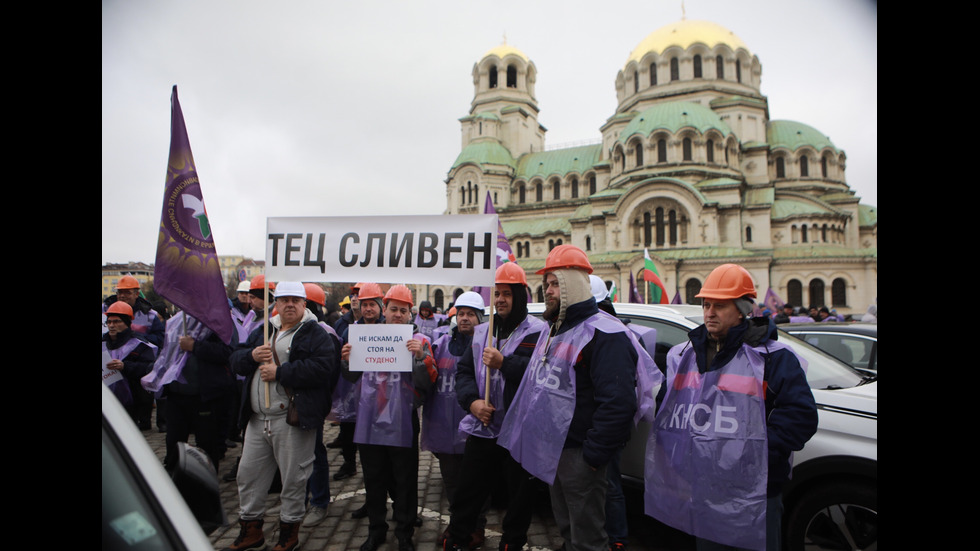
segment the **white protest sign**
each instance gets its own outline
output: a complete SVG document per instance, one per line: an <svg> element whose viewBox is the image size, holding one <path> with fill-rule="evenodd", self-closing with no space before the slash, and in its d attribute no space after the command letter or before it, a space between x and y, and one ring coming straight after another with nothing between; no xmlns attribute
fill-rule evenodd
<svg viewBox="0 0 980 551"><path fill-rule="evenodd" d="M496 268L498 218L496 214L483 215L319 217L271 217L267 219L266 277L275 281L374 281L452 285L492 285Z"/></svg>
<svg viewBox="0 0 980 551"><path fill-rule="evenodd" d="M413 336L412 332L413 326L408 324L353 324L348 327L351 350L349 359L350 371L357 371L411 372L413 363L412 353L407 349L407 343Z"/></svg>
<svg viewBox="0 0 980 551"><path fill-rule="evenodd" d="M102 354L102 382L108 386L123 379L121 371L117 370L111 370L106 367L107 364L114 359L109 354L107 350L103 349Z"/></svg>

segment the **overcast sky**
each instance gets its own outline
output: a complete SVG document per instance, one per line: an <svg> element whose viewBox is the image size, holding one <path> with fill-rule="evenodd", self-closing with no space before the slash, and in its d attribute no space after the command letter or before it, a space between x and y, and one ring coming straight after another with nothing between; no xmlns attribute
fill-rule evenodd
<svg viewBox="0 0 980 551"><path fill-rule="evenodd" d="M537 67L536 95L548 145L600 138L599 127L616 111L615 78L633 49L649 33L682 17L680 0L596 1L467 0L338 2L325 0L265 1L102 0L102 263L154 262L169 147L171 86L176 83L218 253L262 259L267 216L439 214L446 208L444 179L460 150L460 118L468 114L473 94L471 71L475 62L503 40L527 54ZM733 31L762 62L762 93L768 96L771 118L794 120L813 126L847 153L847 181L864 203L877 206L877 5L865 0L686 0L687 19L713 21Z"/></svg>

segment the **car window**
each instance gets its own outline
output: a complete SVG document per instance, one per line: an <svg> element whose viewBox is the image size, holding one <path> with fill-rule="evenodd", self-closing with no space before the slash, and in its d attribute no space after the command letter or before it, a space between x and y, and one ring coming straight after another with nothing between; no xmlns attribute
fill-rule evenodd
<svg viewBox="0 0 980 551"><path fill-rule="evenodd" d="M778 340L792 347L796 353L808 363L807 372L807 378L811 388L824 389L849 388L861 384L864 380L864 376L850 366L831 356L803 340L780 330Z"/></svg>
<svg viewBox="0 0 980 551"><path fill-rule="evenodd" d="M798 333L798 337L856 368L870 370L876 369L876 343L872 340L858 336L846 335L831 333Z"/></svg>
<svg viewBox="0 0 980 551"><path fill-rule="evenodd" d="M184 548L172 531L172 527L165 523L166 516L159 503L155 500L135 468L130 464L131 460L113 434L103 426L102 450L102 550L157 550L164 551Z"/></svg>
<svg viewBox="0 0 980 551"><path fill-rule="evenodd" d="M629 319L631 324L632 323L656 329L657 335L656 353L654 359L658 367L662 372L666 373L666 360L667 354L672 347L688 340L688 333L690 329L672 323L645 318L638 317L620 316L624 320Z"/></svg>

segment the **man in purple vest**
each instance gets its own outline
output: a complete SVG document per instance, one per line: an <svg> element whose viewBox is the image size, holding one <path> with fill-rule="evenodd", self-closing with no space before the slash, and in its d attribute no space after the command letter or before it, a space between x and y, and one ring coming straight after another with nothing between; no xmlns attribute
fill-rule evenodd
<svg viewBox="0 0 980 551"><path fill-rule="evenodd" d="M418 503L419 420L417 410L437 376L430 343L423 335L416 333L405 344L413 359L412 373L382 372L351 372L349 362L352 345L343 345L341 356L345 380L361 383L354 439L360 451L366 494L366 505L369 522L368 538L360 545L360 551L375 551L386 542L388 525L385 519L387 510L386 495L391 495L396 537L399 551L415 551L413 539ZM410 290L404 285L394 285L384 296L384 315L386 324L412 324L411 309L413 302ZM364 307L370 303L366 299L361 302L362 320L372 315ZM365 294L365 286L360 293Z"/></svg>
<svg viewBox="0 0 980 551"><path fill-rule="evenodd" d="M704 324L689 333L690 342L677 345L668 353L665 395L647 446L646 487L646 512L661 521L696 536L698 550L731 549L780 549L781 492L790 475L792 451L800 450L817 429L817 410L802 364L792 350L777 341L775 321L766 317L749 318L757 292L750 273L739 265L725 264L710 272L698 296L703 299Z"/></svg>
<svg viewBox="0 0 980 551"><path fill-rule="evenodd" d="M608 464L629 437L637 407L636 377L639 355L630 338L626 327L615 318L599 311L592 295L589 278L592 268L585 253L573 245L559 245L548 254L545 267L536 273L544 275L546 306L544 317L551 325L549 331L540 337L501 433L499 440L529 473L551 484L551 500L556 522L569 550L607 551L609 547L604 527Z"/></svg>
<svg viewBox="0 0 980 551"><path fill-rule="evenodd" d="M508 487L509 503L502 524L503 532L499 545L499 550L519 550L526 542L532 513L533 479L498 443L498 437L512 400L523 378L539 335L546 325L527 313L527 282L525 272L518 264L509 262L500 266L495 273L493 337L488 344L489 323L476 326L471 345L457 364L456 395L459 405L468 413L459 426L459 430L468 434L456 493L451 506L451 517L445 549L475 548L484 541L485 506L497 481L502 478ZM490 376L489 403L485 386L488 372Z"/></svg>

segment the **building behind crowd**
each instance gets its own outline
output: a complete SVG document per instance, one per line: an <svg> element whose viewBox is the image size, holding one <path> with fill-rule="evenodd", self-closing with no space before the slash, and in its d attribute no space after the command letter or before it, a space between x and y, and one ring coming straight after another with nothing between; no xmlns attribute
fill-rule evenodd
<svg viewBox="0 0 980 551"><path fill-rule="evenodd" d="M762 63L734 33L712 22L682 20L655 31L640 42L617 74L614 86L619 104L592 143L548 150L534 90L539 70L526 54L507 44L490 49L472 68L474 95L469 113L461 119L462 150L446 176L446 214L482 213L489 192L519 264L530 274L542 267L548 252L558 244L571 243L588 252L596 274L626 292L631 271L637 278L644 265L643 250L647 247L671 297L678 290L683 302L692 303L708 273L720 263L733 262L746 266L756 280L760 299L770 286L785 300L798 305L826 305L844 313L861 313L877 296L877 207L862 204L845 180L846 155L825 135L805 123L770 118L768 100L761 90ZM419 292L441 307L463 290L448 286L420 286ZM531 279L534 300L544 300L540 281Z"/></svg>

